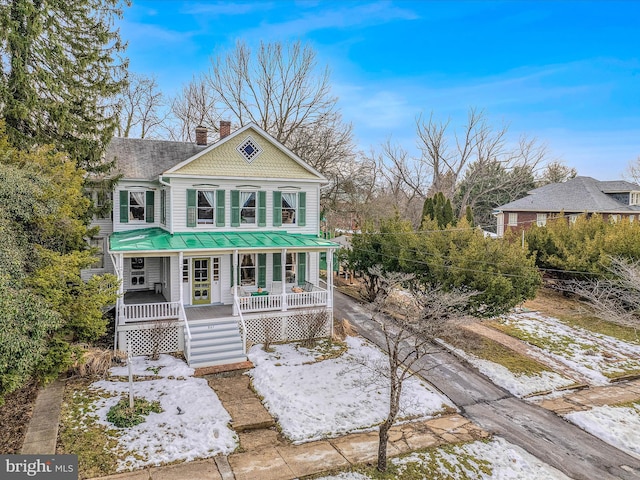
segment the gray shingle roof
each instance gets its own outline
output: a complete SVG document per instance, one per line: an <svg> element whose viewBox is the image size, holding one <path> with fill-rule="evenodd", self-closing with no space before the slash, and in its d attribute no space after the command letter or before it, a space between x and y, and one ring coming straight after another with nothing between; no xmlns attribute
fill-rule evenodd
<svg viewBox="0 0 640 480"><path fill-rule="evenodd" d="M620 202L605 193L616 193L635 191L640 191L640 186L626 181L599 181L591 177L578 176L563 183L549 184L530 191L527 196L496 208L500 211L567 212L640 212L640 206L630 206Z"/></svg>
<svg viewBox="0 0 640 480"><path fill-rule="evenodd" d="M145 139L125 138L114 137L106 150L105 157L108 162L115 158L117 173L122 174L124 178L129 179L151 180L156 178L163 172L198 153L208 147L203 145L196 145L195 143Z"/></svg>

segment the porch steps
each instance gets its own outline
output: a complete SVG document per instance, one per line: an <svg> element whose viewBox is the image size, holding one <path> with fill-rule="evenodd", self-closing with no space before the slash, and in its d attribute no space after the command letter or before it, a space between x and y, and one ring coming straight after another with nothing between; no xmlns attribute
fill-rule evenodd
<svg viewBox="0 0 640 480"><path fill-rule="evenodd" d="M194 368L199 368L243 362L247 360L243 347L237 319L220 319L198 320L189 322L189 326L192 337L189 365Z"/></svg>

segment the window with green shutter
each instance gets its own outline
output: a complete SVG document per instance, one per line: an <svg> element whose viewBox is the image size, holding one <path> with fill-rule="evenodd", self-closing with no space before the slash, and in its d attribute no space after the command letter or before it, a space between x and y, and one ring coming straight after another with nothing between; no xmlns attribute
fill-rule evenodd
<svg viewBox="0 0 640 480"><path fill-rule="evenodd" d="M216 214L216 226L223 227L225 226L225 190L217 190L216 195L217 195L216 202L217 202L216 207L217 207Z"/></svg>
<svg viewBox="0 0 640 480"><path fill-rule="evenodd" d="M272 272L272 281L282 281L282 257L281 253L273 253L272 256L273 267Z"/></svg>
<svg viewBox="0 0 640 480"><path fill-rule="evenodd" d="M273 226L282 226L282 194L278 191L273 191Z"/></svg>
<svg viewBox="0 0 640 480"><path fill-rule="evenodd" d="M240 192L237 190L231 190L231 226L236 227L240 225Z"/></svg>
<svg viewBox="0 0 640 480"><path fill-rule="evenodd" d="M298 285L303 285L306 280L306 253L302 252L298 254L298 262L297 277L297 281Z"/></svg>
<svg viewBox="0 0 640 480"><path fill-rule="evenodd" d="M266 288L266 254L258 254L258 283L257 287Z"/></svg>
<svg viewBox="0 0 640 480"><path fill-rule="evenodd" d="M187 227L196 227L197 222L196 217L196 202L197 194L196 190L192 189L187 189L186 193L187 195L187 210L186 215L187 213Z"/></svg>
<svg viewBox="0 0 640 480"><path fill-rule="evenodd" d="M155 219L154 220L155 191L147 191L145 198L145 204L146 208L145 217L146 223L154 223Z"/></svg>
<svg viewBox="0 0 640 480"><path fill-rule="evenodd" d="M262 227L266 226L266 191L258 191L258 226Z"/></svg>
<svg viewBox="0 0 640 480"><path fill-rule="evenodd" d="M306 226L306 192L299 192L298 197L298 226Z"/></svg>
<svg viewBox="0 0 640 480"><path fill-rule="evenodd" d="M120 214L120 223L128 223L129 219L129 192L126 190L122 190L119 192Z"/></svg>

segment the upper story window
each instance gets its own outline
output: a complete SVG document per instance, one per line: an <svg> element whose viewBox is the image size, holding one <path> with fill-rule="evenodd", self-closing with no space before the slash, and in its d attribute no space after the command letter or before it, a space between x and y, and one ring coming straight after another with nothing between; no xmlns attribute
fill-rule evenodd
<svg viewBox="0 0 640 480"><path fill-rule="evenodd" d="M202 191L198 190L197 193L197 224L214 224L215 191Z"/></svg>
<svg viewBox="0 0 640 480"><path fill-rule="evenodd" d="M249 136L237 147L237 151L243 156L248 163L251 163L262 151L262 149L256 142L253 138Z"/></svg>
<svg viewBox="0 0 640 480"><path fill-rule="evenodd" d="M154 190L139 191L119 190L119 217L120 223L137 222L141 222L154 223L154 216L155 194Z"/></svg>
<svg viewBox="0 0 640 480"><path fill-rule="evenodd" d="M636 191L632 191L634 192L630 192L630 201L629 205L640 205L640 192Z"/></svg>
<svg viewBox="0 0 640 480"><path fill-rule="evenodd" d="M282 220L282 224L296 224L297 199L297 193L283 193L281 202Z"/></svg>
<svg viewBox="0 0 640 480"><path fill-rule="evenodd" d="M273 226L290 225L306 226L306 192L289 192L273 191Z"/></svg>
<svg viewBox="0 0 640 480"><path fill-rule="evenodd" d="M240 219L242 224L255 224L257 216L257 192L239 192L240 198Z"/></svg>
<svg viewBox="0 0 640 480"><path fill-rule="evenodd" d="M210 189L204 190L186 189L187 204L186 227L197 227L198 225L209 226L224 226L225 222L225 190L214 190Z"/></svg>
<svg viewBox="0 0 640 480"><path fill-rule="evenodd" d="M167 223L167 192L164 188L160 193L161 194L160 205L160 220L161 224L166 225Z"/></svg>

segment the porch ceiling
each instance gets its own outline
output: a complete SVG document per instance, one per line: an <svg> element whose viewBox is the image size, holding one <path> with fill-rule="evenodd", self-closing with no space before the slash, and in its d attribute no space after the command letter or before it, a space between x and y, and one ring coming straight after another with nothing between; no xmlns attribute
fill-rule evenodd
<svg viewBox="0 0 640 480"><path fill-rule="evenodd" d="M183 232L171 234L160 228L149 228L137 230L112 233L109 239L110 251L114 253L122 253L131 252L135 253L146 252L174 252L194 250L224 250L228 251L248 249L255 250L279 250L283 248L325 251L331 248L339 248L339 244L311 235L305 235L271 231L249 232L245 231L239 232Z"/></svg>

